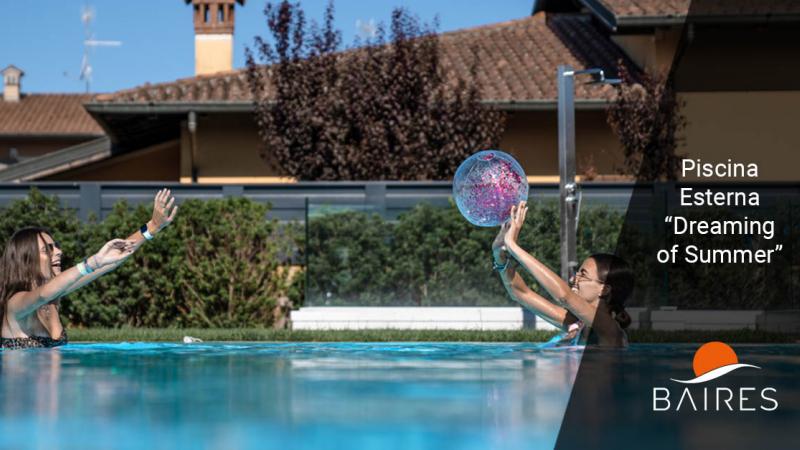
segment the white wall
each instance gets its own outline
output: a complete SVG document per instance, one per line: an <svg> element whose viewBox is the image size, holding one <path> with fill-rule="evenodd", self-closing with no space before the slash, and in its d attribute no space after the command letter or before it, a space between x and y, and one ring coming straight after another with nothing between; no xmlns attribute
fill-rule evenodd
<svg viewBox="0 0 800 450"><path fill-rule="evenodd" d="M292 329L461 329L484 330L514 330L521 329L523 324L523 313L520 307L305 307L291 313ZM540 320L536 320L536 329L554 329L555 327Z"/></svg>
<svg viewBox="0 0 800 450"><path fill-rule="evenodd" d="M523 328L523 313L520 307L306 307L291 313L292 329L449 329L472 330L517 330ZM668 309L650 310L646 308L627 308L632 320L631 329L646 328L657 330L715 330L758 329L774 331L797 331L796 318L800 311L782 311L768 312L757 310L686 310ZM554 330L554 326L537 318L535 329Z"/></svg>

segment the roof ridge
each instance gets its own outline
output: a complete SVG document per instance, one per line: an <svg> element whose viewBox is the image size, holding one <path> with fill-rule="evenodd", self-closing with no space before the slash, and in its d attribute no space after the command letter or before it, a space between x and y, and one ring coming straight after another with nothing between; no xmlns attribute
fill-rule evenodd
<svg viewBox="0 0 800 450"><path fill-rule="evenodd" d="M90 96L101 95L98 93L85 93L63 92L22 92L20 97L43 96L67 96L71 97L80 96L85 96L92 97Z"/></svg>
<svg viewBox="0 0 800 450"><path fill-rule="evenodd" d="M441 37L459 34L480 31L488 29L498 29L520 24L527 22L545 21L546 17L546 13L542 11L534 15L498 22L457 29L439 33L440 38Z"/></svg>
<svg viewBox="0 0 800 450"><path fill-rule="evenodd" d="M129 88L102 94L96 94L96 99L101 101L129 93L139 91L143 89L159 88L167 86L173 86L191 83L195 83L207 80L213 80L229 76L239 76L248 68L244 68L234 69L218 72L211 74L204 74L180 78L173 80L154 83L149 82Z"/></svg>

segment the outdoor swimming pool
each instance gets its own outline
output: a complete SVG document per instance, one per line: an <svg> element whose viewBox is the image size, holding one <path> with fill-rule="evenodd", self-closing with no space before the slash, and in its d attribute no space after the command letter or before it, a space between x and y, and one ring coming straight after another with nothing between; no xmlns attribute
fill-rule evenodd
<svg viewBox="0 0 800 450"><path fill-rule="evenodd" d="M580 347L541 349L535 344L381 343L294 343L174 344L121 343L117 344L72 344L58 349L0 351L0 449L59 448L104 449L242 449L246 448L315 449L319 448L366 449L553 449L583 352ZM649 409L650 380L666 385L669 378L691 375L691 360L697 345L634 345L628 350L610 353L614 373L587 373L592 386L611 388L601 417L615 411L629 418L637 408ZM764 368L730 373L726 382L776 386L783 404L794 404L799 345L735 345L740 360ZM635 428L623 419L601 430L580 426L582 433L598 432L623 438L627 442L653 442L655 448L679 448L691 437L692 425L676 422L680 416L692 420L696 414L654 416L669 420ZM792 407L773 414L739 417L747 422L763 415L768 421L765 429L778 436L798 418ZM730 428L732 416L705 416L721 427ZM665 432L664 424L688 430L686 435ZM741 443L745 435L725 432L733 442Z"/></svg>
<svg viewBox="0 0 800 450"><path fill-rule="evenodd" d="M534 344L378 343L314 343L166 344L123 343L119 344L72 344L58 349L2 351L2 377L0 383L0 448L18 449L33 448L218 449L263 448L423 449L553 448L581 354L579 348L538 351Z"/></svg>

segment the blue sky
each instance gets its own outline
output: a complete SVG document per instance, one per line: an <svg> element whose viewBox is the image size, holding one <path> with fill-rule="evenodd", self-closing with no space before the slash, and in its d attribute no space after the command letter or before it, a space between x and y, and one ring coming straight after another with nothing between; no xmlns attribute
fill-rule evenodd
<svg viewBox="0 0 800 450"><path fill-rule="evenodd" d="M147 82L154 83L194 76L193 29L191 7L178 0L0 0L3 13L0 17L0 68L13 64L26 72L21 84L23 92L85 92L85 83L79 80L85 35L81 14L85 5L90 5L95 13L92 29L95 40L121 40L121 46L96 48L89 53L93 71L91 92L107 92L133 87ZM441 32L524 17L530 14L535 0L337 0L336 5L336 27L343 32L343 44L349 44L360 31L357 22L388 22L391 10L399 5L405 7L428 23L438 14ZM248 0L243 8L237 6L234 64L236 68L244 66L244 47L252 44L254 35L267 35L262 13L265 0ZM328 0L306 0L300 2L310 19L320 20Z"/></svg>

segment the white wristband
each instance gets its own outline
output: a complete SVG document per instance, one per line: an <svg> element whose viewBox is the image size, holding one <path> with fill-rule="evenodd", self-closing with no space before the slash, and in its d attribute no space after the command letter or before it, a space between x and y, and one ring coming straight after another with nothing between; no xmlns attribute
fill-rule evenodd
<svg viewBox="0 0 800 450"><path fill-rule="evenodd" d="M152 240L154 236L148 231L147 223L140 228L140 231L143 236L147 241Z"/></svg>
<svg viewBox="0 0 800 450"><path fill-rule="evenodd" d="M77 267L81 275L85 276L90 274L91 272L88 270L87 269L85 264L83 263L85 262L81 262L77 264Z"/></svg>

